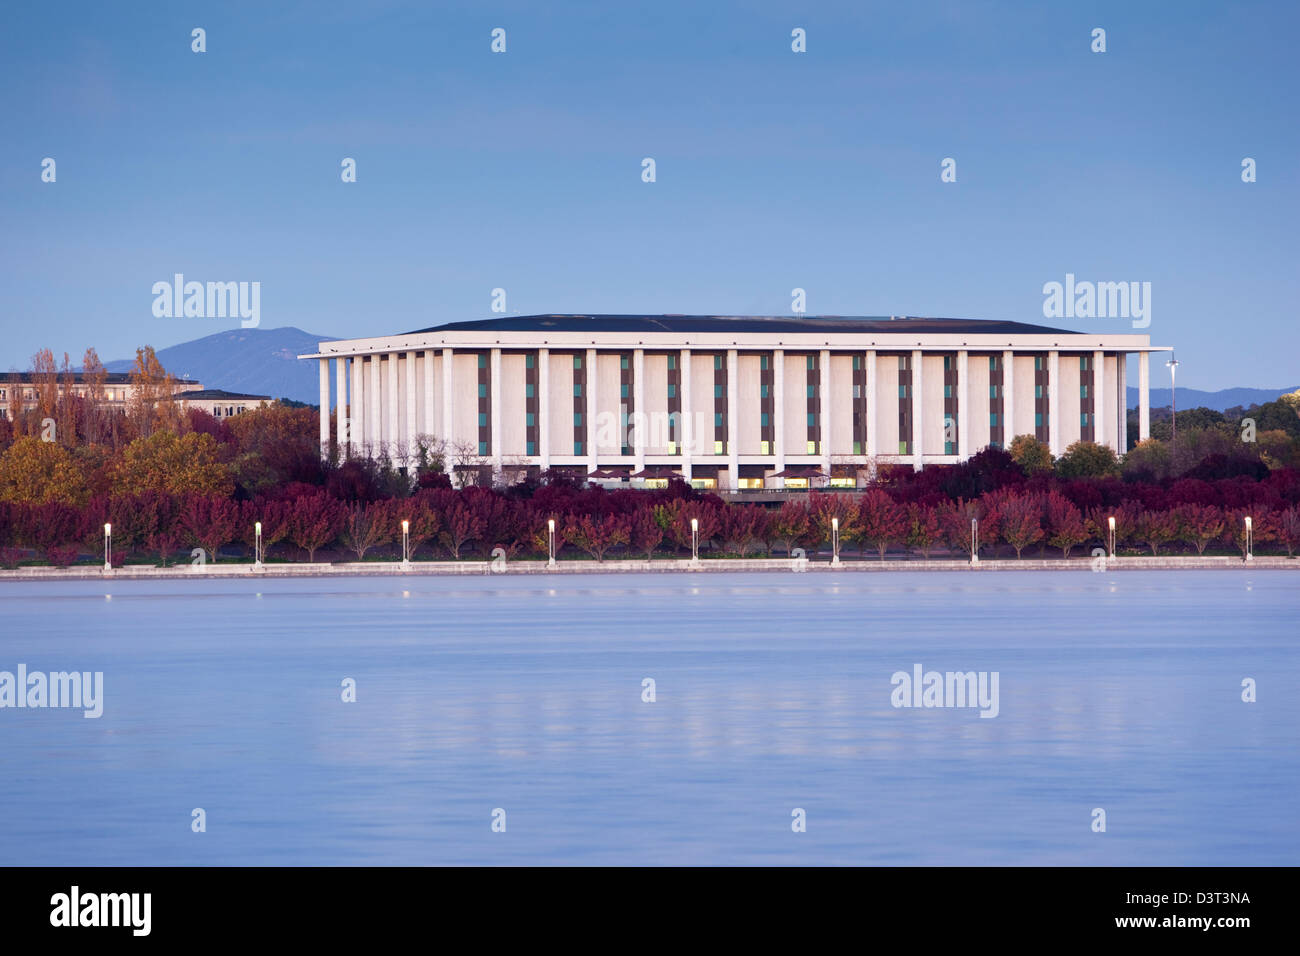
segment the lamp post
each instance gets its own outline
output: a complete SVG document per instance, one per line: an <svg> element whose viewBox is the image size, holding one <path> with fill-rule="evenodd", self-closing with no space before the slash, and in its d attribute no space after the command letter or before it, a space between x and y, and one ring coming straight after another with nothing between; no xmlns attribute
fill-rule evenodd
<svg viewBox="0 0 1300 956"><path fill-rule="evenodd" d="M555 519L551 517L548 521L548 567L553 569L556 565L555 550Z"/></svg>
<svg viewBox="0 0 1300 956"><path fill-rule="evenodd" d="M1172 420L1171 429L1171 441L1176 440L1176 369L1179 363L1171 354L1171 358L1166 364L1170 370L1171 376L1171 416Z"/></svg>
<svg viewBox="0 0 1300 956"><path fill-rule="evenodd" d="M111 523L105 523L104 528L104 571L112 571L111 558Z"/></svg>
<svg viewBox="0 0 1300 956"><path fill-rule="evenodd" d="M1252 517L1248 515L1244 517L1246 543L1245 560L1249 561L1253 559L1253 530Z"/></svg>
<svg viewBox="0 0 1300 956"><path fill-rule="evenodd" d="M693 517L691 520L692 542L692 564L698 563L698 518Z"/></svg>
<svg viewBox="0 0 1300 956"><path fill-rule="evenodd" d="M971 523L971 563L977 563L979 559L978 554L978 519L972 516Z"/></svg>
<svg viewBox="0 0 1300 956"><path fill-rule="evenodd" d="M1115 547L1116 525L1115 516L1108 516L1108 534L1110 559L1115 560Z"/></svg>
<svg viewBox="0 0 1300 956"><path fill-rule="evenodd" d="M409 538L409 520L403 519L401 523L402 529L402 565L404 569L408 568L410 561Z"/></svg>
<svg viewBox="0 0 1300 956"><path fill-rule="evenodd" d="M839 552L839 521L838 517L832 517L832 536L833 552L832 565L837 567L840 563Z"/></svg>
<svg viewBox="0 0 1300 956"><path fill-rule="evenodd" d="M255 524L255 561L254 568L261 569L263 565L262 523L258 520Z"/></svg>

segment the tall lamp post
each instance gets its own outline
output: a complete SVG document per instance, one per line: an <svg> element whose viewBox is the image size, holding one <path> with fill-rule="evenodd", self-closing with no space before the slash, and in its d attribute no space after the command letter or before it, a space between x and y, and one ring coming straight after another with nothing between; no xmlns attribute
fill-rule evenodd
<svg viewBox="0 0 1300 956"><path fill-rule="evenodd" d="M692 564L698 564L698 518L693 517L691 520L692 544Z"/></svg>
<svg viewBox="0 0 1300 956"><path fill-rule="evenodd" d="M1246 543L1245 560L1249 561L1253 559L1253 532L1252 517L1248 515L1244 517Z"/></svg>
<svg viewBox="0 0 1300 956"><path fill-rule="evenodd" d="M832 534L833 552L832 565L837 566L840 564L839 551L839 518L836 516L832 518Z"/></svg>
<svg viewBox="0 0 1300 956"><path fill-rule="evenodd" d="M401 523L402 529L402 563L403 569L409 568L410 560L409 537L409 520L403 519Z"/></svg>
<svg viewBox="0 0 1300 956"><path fill-rule="evenodd" d="M1114 516L1108 516L1108 533L1109 551L1111 560L1115 560L1115 550L1116 522Z"/></svg>
<svg viewBox="0 0 1300 956"><path fill-rule="evenodd" d="M255 524L255 561L254 565L256 569L262 569L263 563L262 523L258 521Z"/></svg>
<svg viewBox="0 0 1300 956"><path fill-rule="evenodd" d="M1176 439L1176 369L1179 363L1171 352L1171 358L1166 364L1170 370L1171 378L1171 414L1172 418L1171 435L1171 441Z"/></svg>
<svg viewBox="0 0 1300 956"><path fill-rule="evenodd" d="M971 563L978 563L979 559L978 554L978 518L972 517L971 522Z"/></svg>
<svg viewBox="0 0 1300 956"><path fill-rule="evenodd" d="M555 550L555 519L551 517L548 521L548 567L553 569L556 565Z"/></svg>
<svg viewBox="0 0 1300 956"><path fill-rule="evenodd" d="M112 571L111 558L111 523L105 523L104 528L104 571Z"/></svg>

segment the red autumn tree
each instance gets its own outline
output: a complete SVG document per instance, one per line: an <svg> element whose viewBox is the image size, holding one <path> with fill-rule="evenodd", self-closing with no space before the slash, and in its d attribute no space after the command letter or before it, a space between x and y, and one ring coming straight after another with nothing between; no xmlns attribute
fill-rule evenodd
<svg viewBox="0 0 1300 956"><path fill-rule="evenodd" d="M634 512L631 519L629 544L638 552L644 554L647 560L651 560L654 552L664 540L664 531L656 519L653 508L643 505Z"/></svg>
<svg viewBox="0 0 1300 956"><path fill-rule="evenodd" d="M308 562L314 562L316 551L333 541L340 532L345 513L343 504L322 491L314 494L300 496L294 500L289 519L289 541L308 552Z"/></svg>
<svg viewBox="0 0 1300 956"><path fill-rule="evenodd" d="M569 515L564 530L565 537L576 546L592 555L598 562L603 561L604 556L611 548L628 544L630 535L630 523L626 516L611 513L601 517L594 517L590 515Z"/></svg>
<svg viewBox="0 0 1300 956"><path fill-rule="evenodd" d="M1186 503L1174 508L1174 515L1177 523L1179 539L1193 546L1199 555L1203 555L1207 546L1223 534L1225 524L1223 514L1219 508L1213 505Z"/></svg>
<svg viewBox="0 0 1300 956"><path fill-rule="evenodd" d="M1044 536L1042 525L1042 505L1037 496L1029 493L1007 495L1000 503L1001 525L1001 537L1015 550L1017 559L1021 559L1023 549L1041 540Z"/></svg>
<svg viewBox="0 0 1300 956"><path fill-rule="evenodd" d="M1154 510L1144 510L1139 515L1134 539L1150 547L1153 556L1159 556L1159 548L1178 538L1178 525L1174 514L1168 511Z"/></svg>
<svg viewBox="0 0 1300 956"><path fill-rule="evenodd" d="M889 545L899 543L905 543L911 529L911 524L907 510L895 502L889 494L880 489L870 489L861 498L857 505L857 516L850 533L862 542L864 548L869 545L876 548L882 562Z"/></svg>
<svg viewBox="0 0 1300 956"><path fill-rule="evenodd" d="M944 539L943 531L936 509L914 502L907 505L908 531L907 542L908 546L919 552L928 560L935 546Z"/></svg>
<svg viewBox="0 0 1300 956"><path fill-rule="evenodd" d="M213 562L217 562L220 549L239 538L240 508L237 502L227 497L216 495L189 495L184 498L179 521L189 544L201 546Z"/></svg>
<svg viewBox="0 0 1300 956"><path fill-rule="evenodd" d="M1053 490L1047 494L1043 500L1043 505L1048 531L1048 542L1051 546L1060 548L1065 559L1073 548L1089 540L1090 533L1085 519L1077 506L1058 491Z"/></svg>

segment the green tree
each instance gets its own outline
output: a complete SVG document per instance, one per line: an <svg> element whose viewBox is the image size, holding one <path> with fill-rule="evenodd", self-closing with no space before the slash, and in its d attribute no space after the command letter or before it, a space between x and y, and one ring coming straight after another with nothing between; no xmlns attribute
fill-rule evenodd
<svg viewBox="0 0 1300 956"><path fill-rule="evenodd" d="M1048 446L1031 435L1024 434L1014 437L1008 449L1009 454L1028 476L1041 472L1051 471L1053 466L1053 457Z"/></svg>
<svg viewBox="0 0 1300 956"><path fill-rule="evenodd" d="M1055 469L1058 476L1064 479L1111 476L1119 472L1119 463L1114 451L1110 447L1089 441L1077 441L1068 446L1062 456L1055 461Z"/></svg>

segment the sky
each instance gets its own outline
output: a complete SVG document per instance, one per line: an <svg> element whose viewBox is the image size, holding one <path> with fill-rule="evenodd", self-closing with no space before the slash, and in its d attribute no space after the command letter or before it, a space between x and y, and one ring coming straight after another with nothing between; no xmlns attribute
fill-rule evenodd
<svg viewBox="0 0 1300 956"><path fill-rule="evenodd" d="M260 282L260 328L295 326L323 336L364 337L492 316L493 289L504 289L507 313L791 314L793 288L805 289L807 314L944 316L1022 321L1093 332L1137 332L1178 350L1180 388L1293 387L1300 383L1296 222L1300 182L1289 164L1300 152L1296 107L1300 5L1289 3L1145 3L391 2L354 3L88 3L11 5L0 42L0 369L27 369L37 348L116 359L239 326L239 318L154 316L154 283L173 279ZM1150 282L1150 327L1134 329L1128 317L1044 319L1045 283ZM356 182L342 182L343 159L356 160ZM955 159L956 181L942 182L942 160ZM1255 160L1256 182L1241 181L1244 158ZM792 51L794 29L806 31L806 53ZM1093 52L1093 29L1105 29L1106 52ZM205 30L206 52L192 51L194 28ZM505 30L505 53L491 51L495 28ZM655 182L643 182L643 159L655 160ZM44 159L54 159L55 182L42 181Z"/></svg>

